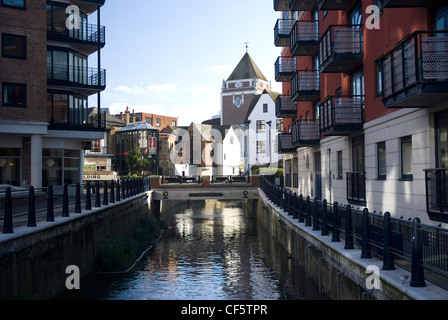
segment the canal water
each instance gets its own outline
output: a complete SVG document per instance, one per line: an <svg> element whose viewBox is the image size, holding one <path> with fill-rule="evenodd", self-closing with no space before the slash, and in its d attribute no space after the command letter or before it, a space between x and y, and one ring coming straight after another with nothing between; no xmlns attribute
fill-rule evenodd
<svg viewBox="0 0 448 320"><path fill-rule="evenodd" d="M243 209L242 201L209 201L194 201L178 205L169 211L162 213L162 217L167 223L167 230L164 236L149 254L138 263L132 271L126 274L95 274L81 280L81 289L68 292L58 298L63 299L106 300L295 300L318 299L317 287L305 276L304 272L278 243L271 239L266 230L260 225L252 214Z"/></svg>

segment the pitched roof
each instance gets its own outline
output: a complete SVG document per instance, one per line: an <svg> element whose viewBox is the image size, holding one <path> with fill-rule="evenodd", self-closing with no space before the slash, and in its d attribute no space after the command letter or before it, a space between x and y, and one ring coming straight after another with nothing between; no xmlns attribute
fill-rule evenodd
<svg viewBox="0 0 448 320"><path fill-rule="evenodd" d="M261 80L268 81L247 52L245 54L227 80L227 81L232 80L249 79L256 78Z"/></svg>
<svg viewBox="0 0 448 320"><path fill-rule="evenodd" d="M117 131L118 132L128 131L147 130L155 130L159 131L157 129L145 121L141 122L139 122L131 123L125 127Z"/></svg>
<svg viewBox="0 0 448 320"><path fill-rule="evenodd" d="M245 118L245 122L247 122L250 115L254 109L258 102L261 96L264 94L268 94L274 102L275 102L278 97L278 96L282 95L280 93L265 89L262 93L262 94L253 96L253 97L250 104Z"/></svg>

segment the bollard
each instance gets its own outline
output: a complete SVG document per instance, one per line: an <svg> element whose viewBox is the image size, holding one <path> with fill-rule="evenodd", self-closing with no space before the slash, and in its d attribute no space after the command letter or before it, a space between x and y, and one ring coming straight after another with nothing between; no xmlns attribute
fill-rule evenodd
<svg viewBox="0 0 448 320"><path fill-rule="evenodd" d="M105 181L103 183L104 188L103 189L103 205L108 205L108 183L109 182Z"/></svg>
<svg viewBox="0 0 448 320"><path fill-rule="evenodd" d="M99 208L100 206L101 208L100 193L100 186L99 181L96 181L95 184L95 207Z"/></svg>
<svg viewBox="0 0 448 320"><path fill-rule="evenodd" d="M362 248L361 259L368 259L372 258L371 251L370 253L369 238L369 219L368 215L369 213L367 208L365 208L364 210L363 208L362 219Z"/></svg>
<svg viewBox="0 0 448 320"><path fill-rule="evenodd" d="M311 226L311 214L310 212L311 208L310 201L310 196L307 196L306 204L305 215L306 213L305 222L305 226Z"/></svg>
<svg viewBox="0 0 448 320"><path fill-rule="evenodd" d="M121 188L122 194L122 199L126 199L126 180L125 178L122 182Z"/></svg>
<svg viewBox="0 0 448 320"><path fill-rule="evenodd" d="M109 203L115 203L115 184L114 180L111 180L111 184L110 197Z"/></svg>
<svg viewBox="0 0 448 320"><path fill-rule="evenodd" d="M312 230L319 230L318 221L317 216L318 218L318 202L315 198L314 200L313 220L313 226Z"/></svg>
<svg viewBox="0 0 448 320"><path fill-rule="evenodd" d="M35 200L35 190L33 186L30 186L29 191L29 201L28 220L27 227L35 227L37 226L36 221Z"/></svg>
<svg viewBox="0 0 448 320"><path fill-rule="evenodd" d="M299 199L298 198L297 193L294 193L293 198L293 219L297 219L298 217L298 203Z"/></svg>
<svg viewBox="0 0 448 320"><path fill-rule="evenodd" d="M411 276L410 287L424 287L426 286L424 278L423 257L422 246L420 232L420 219L416 217L413 221L413 226L412 233L413 231L412 244L412 257Z"/></svg>
<svg viewBox="0 0 448 320"><path fill-rule="evenodd" d="M69 217L69 207L68 190L68 185L66 182L63 187L63 198L62 213L61 217Z"/></svg>
<svg viewBox="0 0 448 320"><path fill-rule="evenodd" d="M332 242L340 242L339 229L338 230L339 224L339 206L338 202L334 202L333 209L333 222L332 220L333 225L332 230Z"/></svg>
<svg viewBox="0 0 448 320"><path fill-rule="evenodd" d="M303 223L304 222L303 213L303 196L301 193L299 197L298 213L298 217L299 223Z"/></svg>
<svg viewBox="0 0 448 320"><path fill-rule="evenodd" d="M13 233L13 229L12 208L12 197L11 192L12 192L10 187L7 187L5 191L5 201L4 216L4 220L3 233L8 234L9 234Z"/></svg>
<svg viewBox="0 0 448 320"><path fill-rule="evenodd" d="M345 230L345 244L344 249L354 249L353 241L352 226L352 220L351 207L350 205L346 205L346 216L345 223L346 221Z"/></svg>
<svg viewBox="0 0 448 320"><path fill-rule="evenodd" d="M323 205L322 212L322 229L321 234L322 236L326 236L329 235L327 228L327 213L328 209L327 205L327 201L325 198L323 201L322 207Z"/></svg>
<svg viewBox="0 0 448 320"><path fill-rule="evenodd" d="M129 198L130 196L130 180L131 179L127 178L126 183L126 198Z"/></svg>
<svg viewBox="0 0 448 320"><path fill-rule="evenodd" d="M88 210L92 210L91 203L91 186L90 181L87 182L86 193L86 205L85 209Z"/></svg>
<svg viewBox="0 0 448 320"><path fill-rule="evenodd" d="M76 185L76 190L75 207L75 213L80 213L82 212L81 207L81 187L79 181Z"/></svg>
<svg viewBox="0 0 448 320"><path fill-rule="evenodd" d="M391 213L387 212L384 214L383 227L383 265L382 269L385 270L394 270L395 268L394 264L393 257L390 251L390 241L391 237L390 226L390 214Z"/></svg>
<svg viewBox="0 0 448 320"><path fill-rule="evenodd" d="M117 180L116 193L116 201L121 201L121 197L120 184L120 180Z"/></svg>
<svg viewBox="0 0 448 320"><path fill-rule="evenodd" d="M53 188L51 184L48 188L47 201L47 216L46 220L47 222L51 222L55 221L54 216L54 211L53 192Z"/></svg>

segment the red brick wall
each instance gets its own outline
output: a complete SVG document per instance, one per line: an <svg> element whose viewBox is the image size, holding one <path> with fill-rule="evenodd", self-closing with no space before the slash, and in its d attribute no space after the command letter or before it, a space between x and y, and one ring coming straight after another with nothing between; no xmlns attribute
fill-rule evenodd
<svg viewBox="0 0 448 320"><path fill-rule="evenodd" d="M13 107L5 107L2 105L3 99L2 92L0 83L0 119L5 120L28 121L37 121L42 122L47 120L46 113L46 101L47 83L46 60L47 43L46 22L46 4L45 0L26 0L26 10L15 9L4 7L0 7L0 44L2 40L1 35L3 33L25 36L27 37L27 57L25 60L0 57L0 82L23 83L27 85L27 108Z"/></svg>

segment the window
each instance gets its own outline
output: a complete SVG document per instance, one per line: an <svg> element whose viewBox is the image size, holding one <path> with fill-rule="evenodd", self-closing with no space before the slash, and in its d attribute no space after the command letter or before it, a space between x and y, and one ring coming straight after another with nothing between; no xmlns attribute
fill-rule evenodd
<svg viewBox="0 0 448 320"><path fill-rule="evenodd" d="M172 121L172 126L175 127L176 125L176 121Z"/></svg>
<svg viewBox="0 0 448 320"><path fill-rule="evenodd" d="M156 120L156 126L159 127L161 126L161 120L162 119L158 118Z"/></svg>
<svg viewBox="0 0 448 320"><path fill-rule="evenodd" d="M2 89L3 97L3 106L22 107L26 107L27 103L26 92L26 84L21 84L3 83Z"/></svg>
<svg viewBox="0 0 448 320"><path fill-rule="evenodd" d="M2 0L1 2L2 6L14 8L26 9L26 5L25 0Z"/></svg>
<svg viewBox="0 0 448 320"><path fill-rule="evenodd" d="M404 180L412 180L413 178L412 152L412 139L411 135L406 137L402 137L400 140L401 144L401 179Z"/></svg>
<svg viewBox="0 0 448 320"><path fill-rule="evenodd" d="M26 36L22 36L7 34L2 34L2 57L21 59L26 59Z"/></svg>
<svg viewBox="0 0 448 320"><path fill-rule="evenodd" d="M386 178L386 147L385 142L381 142L377 143L377 178L380 180L385 180Z"/></svg>
<svg viewBox="0 0 448 320"><path fill-rule="evenodd" d="M376 95L378 96L382 95L382 67L381 62L377 61L376 64Z"/></svg>
<svg viewBox="0 0 448 320"><path fill-rule="evenodd" d="M343 163L342 150L337 152L337 179L343 179Z"/></svg>
<svg viewBox="0 0 448 320"><path fill-rule="evenodd" d="M276 128L277 132L282 132L283 130L283 123L282 119L277 119L276 122Z"/></svg>
<svg viewBox="0 0 448 320"><path fill-rule="evenodd" d="M257 153L260 154L267 152L264 150L266 150L265 145L265 141L257 141Z"/></svg>
<svg viewBox="0 0 448 320"><path fill-rule="evenodd" d="M263 120L258 120L257 123L257 133L264 133L265 131L265 121Z"/></svg>
<svg viewBox="0 0 448 320"><path fill-rule="evenodd" d="M152 125L153 121L153 119L149 117L146 117L145 121L147 121L145 122L149 124Z"/></svg>
<svg viewBox="0 0 448 320"><path fill-rule="evenodd" d="M266 104L263 104L263 113L267 113L268 111L268 104L264 103Z"/></svg>

